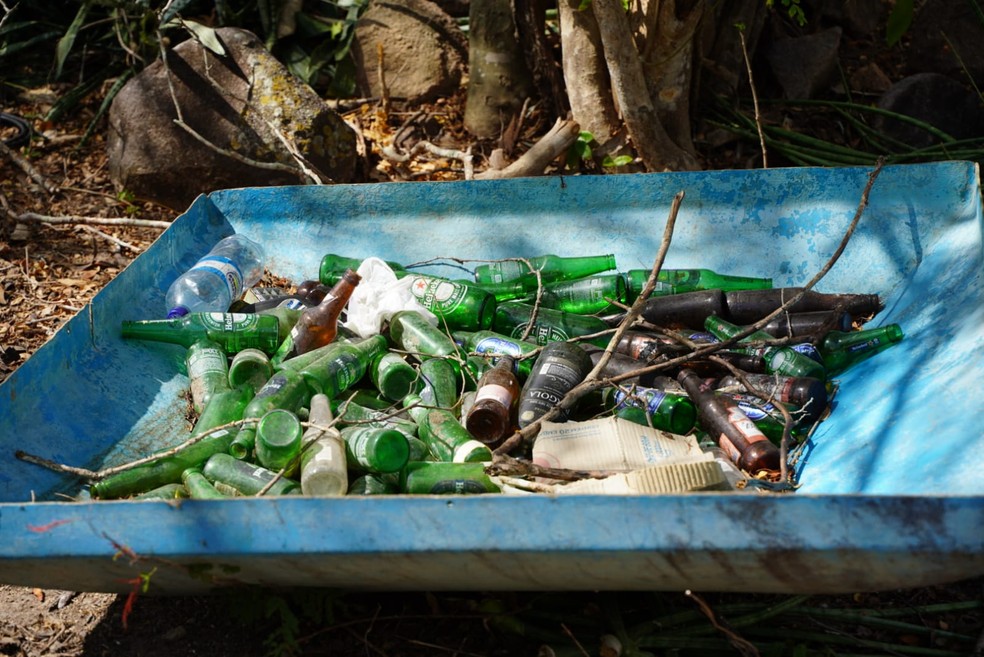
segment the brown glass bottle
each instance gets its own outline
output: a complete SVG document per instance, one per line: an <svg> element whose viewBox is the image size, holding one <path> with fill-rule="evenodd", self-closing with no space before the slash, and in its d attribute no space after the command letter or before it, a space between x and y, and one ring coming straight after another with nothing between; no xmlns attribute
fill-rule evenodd
<svg viewBox="0 0 984 657"><path fill-rule="evenodd" d="M780 452L742 411L734 400L702 388L702 379L695 373L689 370L682 370L677 378L697 407L699 424L739 468L753 474L761 470L780 471Z"/></svg>
<svg viewBox="0 0 984 657"><path fill-rule="evenodd" d="M824 382L818 379L806 377L789 377L765 374L745 374L745 380L768 399L796 405L803 411L802 422L811 424L819 419L828 406L828 394ZM714 388L732 388L737 392L745 393L750 392L738 378L729 375L718 380Z"/></svg>
<svg viewBox="0 0 984 657"><path fill-rule="evenodd" d="M348 270L318 305L304 311L291 331L292 349L293 355L300 355L329 343L334 339L337 333L338 319L354 290L361 280L361 276L352 270Z"/></svg>
<svg viewBox="0 0 984 657"><path fill-rule="evenodd" d="M520 385L514 371L514 358L507 356L499 359L494 367L485 372L477 384L475 402L465 419L465 427L476 439L489 446L497 446L513 427L516 407L520 391Z"/></svg>
<svg viewBox="0 0 984 657"><path fill-rule="evenodd" d="M717 316L726 318L733 323L742 325L755 323L791 299L804 288L788 287L786 288L732 291L725 293L726 310ZM875 294L828 294L809 290L801 299L786 310L791 313L798 313L829 310L837 310L848 313L855 317L867 317L878 313L883 307L879 296Z"/></svg>
<svg viewBox="0 0 984 657"><path fill-rule="evenodd" d="M712 315L721 316L725 309L725 292L719 290L703 290L650 298L643 305L641 315L648 322L666 328L682 328L703 329L706 318Z"/></svg>
<svg viewBox="0 0 984 657"><path fill-rule="evenodd" d="M615 349L617 352L644 363L650 364L658 360L663 360L686 354L690 351L687 347L640 331L626 331L623 335Z"/></svg>
<svg viewBox="0 0 984 657"><path fill-rule="evenodd" d="M849 331L852 327L853 318L850 313L826 310L797 313L784 313L774 318L768 323L761 330L776 338L789 337L806 337L817 336L821 338L830 331Z"/></svg>

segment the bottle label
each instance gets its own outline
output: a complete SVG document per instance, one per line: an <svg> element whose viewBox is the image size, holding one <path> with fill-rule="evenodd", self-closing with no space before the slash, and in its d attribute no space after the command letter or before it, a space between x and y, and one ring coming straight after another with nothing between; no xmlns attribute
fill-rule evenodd
<svg viewBox="0 0 984 657"><path fill-rule="evenodd" d="M534 324L532 329L525 340L539 345L545 345L550 342L558 342L565 341L572 337L561 328L545 324L538 321ZM525 332L529 322L523 322L515 327L509 336L519 339Z"/></svg>
<svg viewBox="0 0 984 657"><path fill-rule="evenodd" d="M195 349L189 354L187 363L188 375L190 379L194 380L208 373L215 372L225 372L227 368L227 355L220 349L208 347L201 349Z"/></svg>
<svg viewBox="0 0 984 657"><path fill-rule="evenodd" d="M200 260L188 271L200 270L209 272L221 278L224 282L230 294L230 299L236 300L243 292L243 273L232 260L221 256L208 255Z"/></svg>
<svg viewBox="0 0 984 657"><path fill-rule="evenodd" d="M881 341L880 339L876 337L861 343L850 346L845 350L849 353L854 353L868 350L876 347L880 345Z"/></svg>
<svg viewBox="0 0 984 657"><path fill-rule="evenodd" d="M810 343L804 343L800 344L789 345L796 352L806 356L817 362L822 362L822 358L816 347Z"/></svg>
<svg viewBox="0 0 984 657"><path fill-rule="evenodd" d="M772 403L761 401L754 402L739 398L735 399L739 407L748 418L753 421L761 420L776 413L776 408Z"/></svg>
<svg viewBox="0 0 984 657"><path fill-rule="evenodd" d="M279 392L288 382L287 376L282 373L277 373L269 379L255 395L254 400L272 396Z"/></svg>
<svg viewBox="0 0 984 657"><path fill-rule="evenodd" d="M652 389L633 389L629 395L624 390L620 389L615 394L616 409L627 408L625 407L632 406L646 409L650 415L656 414L657 410L666 398L667 394L663 391Z"/></svg>
<svg viewBox="0 0 984 657"><path fill-rule="evenodd" d="M487 353L500 355L521 356L521 351L520 346L514 342L503 338L495 337L486 337L477 342L473 350L478 353Z"/></svg>
<svg viewBox="0 0 984 657"><path fill-rule="evenodd" d="M430 310L440 314L446 314L454 310L460 305L466 294L467 288L463 285L439 279L426 277L415 277L410 286L411 293L419 300L421 304Z"/></svg>
<svg viewBox="0 0 984 657"><path fill-rule="evenodd" d="M455 448L453 452L452 461L457 463L466 462L467 458L478 450L484 451L486 455L490 454L490 450L488 446L476 440L467 440Z"/></svg>
<svg viewBox="0 0 984 657"><path fill-rule="evenodd" d="M200 321L202 326L208 331L219 331L226 332L247 331L252 330L257 328L259 323L259 315L244 313L232 313L208 312L200 314Z"/></svg>
<svg viewBox="0 0 984 657"><path fill-rule="evenodd" d="M731 461L737 464L741 458L741 454L738 450L726 435L723 433L719 436L718 441L719 447L723 450Z"/></svg>
<svg viewBox="0 0 984 657"><path fill-rule="evenodd" d="M428 492L432 494L479 494L487 492L485 488L479 481L463 479L448 479L434 482Z"/></svg>
<svg viewBox="0 0 984 657"><path fill-rule="evenodd" d="M737 406L728 408L728 415L727 420L734 428L738 430L749 443L757 442L761 440L767 440L751 419Z"/></svg>
<svg viewBox="0 0 984 657"><path fill-rule="evenodd" d="M496 384L486 384L478 390L475 398L475 402L488 399L497 402L507 409L511 407L512 401L512 396L509 389L503 386Z"/></svg>
<svg viewBox="0 0 984 657"><path fill-rule="evenodd" d="M333 397L350 386L362 376L363 372L357 354L340 354L328 363L324 382L325 388L325 395L332 391L329 397Z"/></svg>

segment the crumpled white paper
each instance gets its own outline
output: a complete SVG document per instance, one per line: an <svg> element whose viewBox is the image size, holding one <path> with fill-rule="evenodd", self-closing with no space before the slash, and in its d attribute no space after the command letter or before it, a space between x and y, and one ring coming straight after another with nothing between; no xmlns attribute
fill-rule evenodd
<svg viewBox="0 0 984 657"><path fill-rule="evenodd" d="M437 317L418 302L410 290L414 277L398 278L390 267L381 258L369 257L362 261L356 272L363 278L355 288L348 302L346 319L343 325L365 339L380 333L383 322L389 319L395 313L404 310L411 310L419 312L433 325L437 325Z"/></svg>

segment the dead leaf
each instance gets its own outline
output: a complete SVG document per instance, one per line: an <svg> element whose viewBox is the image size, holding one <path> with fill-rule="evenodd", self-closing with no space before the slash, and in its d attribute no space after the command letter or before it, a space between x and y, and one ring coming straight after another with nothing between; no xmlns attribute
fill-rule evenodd
<svg viewBox="0 0 984 657"><path fill-rule="evenodd" d="M43 590L39 588L34 588L33 591L34 596L41 602L43 603L45 598L45 594Z"/></svg>

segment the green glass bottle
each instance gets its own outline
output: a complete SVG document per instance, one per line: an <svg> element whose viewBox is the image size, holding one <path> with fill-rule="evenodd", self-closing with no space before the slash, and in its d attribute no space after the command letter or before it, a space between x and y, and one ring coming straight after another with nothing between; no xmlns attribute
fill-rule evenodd
<svg viewBox="0 0 984 657"><path fill-rule="evenodd" d="M297 415L293 412L285 409L272 409L262 416L256 426L255 450L257 459L261 465L274 471L279 471L286 468L285 474L290 477L296 474L304 430Z"/></svg>
<svg viewBox="0 0 984 657"><path fill-rule="evenodd" d="M380 426L397 430L407 436L416 436L418 426L403 413L394 416L394 408L390 407L385 409L372 409L348 399L331 400L332 413L338 416L338 424L339 428L358 425Z"/></svg>
<svg viewBox="0 0 984 657"><path fill-rule="evenodd" d="M296 324L304 309L297 309L284 306L277 306L272 308L259 311L254 314L261 316L270 316L278 318L278 340L280 344L291 335L292 330Z"/></svg>
<svg viewBox="0 0 984 657"><path fill-rule="evenodd" d="M418 385L418 371L406 361L403 356L394 352L388 351L381 354L375 358L370 368L370 376L373 384L382 396L392 401L400 401Z"/></svg>
<svg viewBox="0 0 984 657"><path fill-rule="evenodd" d="M536 314L532 328L525 340L540 345L558 341L565 341L575 337L607 331L604 335L589 339L588 342L604 348L609 343L611 330L605 322L599 318L569 313L553 309L540 307ZM509 301L498 305L493 326L493 331L519 339L526 331L532 317L535 306L523 302Z"/></svg>
<svg viewBox="0 0 984 657"><path fill-rule="evenodd" d="M342 256L335 254L327 254L322 259L320 264L319 277L320 282L325 285L333 285L341 279L347 269L357 270L361 264L363 260L362 258L354 258ZM405 271L404 267L398 263L386 260L386 264L395 272Z"/></svg>
<svg viewBox="0 0 984 657"><path fill-rule="evenodd" d="M826 380L826 372L821 364L787 346L776 346L767 345L741 350L747 353L760 356L765 360L767 372L771 374L776 373L783 376L816 378L822 380ZM712 315L705 320L705 328L719 339L724 340L738 334L743 328ZM773 341L772 337L763 331L756 331L741 341L743 342L760 341Z"/></svg>
<svg viewBox="0 0 984 657"><path fill-rule="evenodd" d="M516 366L517 374L524 380L529 376L533 362L533 358L520 359L521 356L539 349L538 345L528 341L522 341L494 331L484 331L472 332L456 331L453 335L456 342L467 352L489 355L510 356L516 359Z"/></svg>
<svg viewBox="0 0 984 657"><path fill-rule="evenodd" d="M219 390L226 390L230 388L228 380L228 357L219 344L207 339L197 341L188 348L185 360L194 411L200 413L203 409L212 395Z"/></svg>
<svg viewBox="0 0 984 657"><path fill-rule="evenodd" d="M662 269L657 276L657 283L651 296L658 296L702 290L720 289L724 291L758 289L772 289L773 282L771 278L745 277L720 274L708 269ZM634 269L625 272L628 285L628 303L632 303L638 297L649 278L651 269Z"/></svg>
<svg viewBox="0 0 984 657"><path fill-rule="evenodd" d="M818 346L828 376L835 376L855 365L887 349L902 340L904 336L903 330L899 324L890 324L883 327L848 332L838 331L830 331Z"/></svg>
<svg viewBox="0 0 984 657"><path fill-rule="evenodd" d="M620 417L634 422L679 435L686 435L695 427L697 412L694 404L685 394L676 394L652 387L630 386L627 390L617 387L603 388L601 392L603 405L612 410Z"/></svg>
<svg viewBox="0 0 984 657"><path fill-rule="evenodd" d="M277 477L276 473L270 470L235 458L228 454L218 453L209 458L202 470L206 478L214 484L222 483L233 487L243 495L254 496L269 485L272 480L277 479L265 494L272 496L294 494L300 494L300 486L297 482L285 477Z"/></svg>
<svg viewBox="0 0 984 657"><path fill-rule="evenodd" d="M445 409L457 416L460 411L457 404L459 397L459 377L457 363L448 359L433 358L423 362L419 367L421 385L418 394L425 405Z"/></svg>
<svg viewBox="0 0 984 657"><path fill-rule="evenodd" d="M269 411L277 408L295 411L308 404L312 393L300 373L290 370L283 370L273 375L256 394L247 406L243 415L244 419L258 420ZM247 459L253 451L255 445L256 427L255 423L247 423L240 430L230 446L229 453L238 459Z"/></svg>
<svg viewBox="0 0 984 657"><path fill-rule="evenodd" d="M581 278L616 269L615 258L613 254L579 257L560 257L551 254L532 257L526 259L533 268L539 270L541 279L545 282ZM531 277L535 280L535 276L523 260L503 260L477 266L475 270L475 281L480 284L495 283Z"/></svg>
<svg viewBox="0 0 984 657"><path fill-rule="evenodd" d="M358 477L352 481L348 489L348 495L385 495L398 494L400 491L398 474L372 474L368 473Z"/></svg>
<svg viewBox="0 0 984 657"><path fill-rule="evenodd" d="M381 473L398 472L409 460L409 445L407 439L401 432L384 427L359 425L347 427L341 430L341 436L346 446L346 458L349 469L360 472Z"/></svg>
<svg viewBox="0 0 984 657"><path fill-rule="evenodd" d="M181 478L189 497L193 499L225 499L228 497L216 489L214 485L205 478L200 468L190 468L181 473Z"/></svg>
<svg viewBox="0 0 984 657"><path fill-rule="evenodd" d="M537 282L535 278L530 279L519 279L497 283L481 283L461 280L455 281L477 287L491 294L495 297L497 302L523 298L528 296L531 291L535 291L537 287Z"/></svg>
<svg viewBox="0 0 984 657"><path fill-rule="evenodd" d="M94 498L107 499L120 498L150 490L166 484L181 482L181 473L188 468L200 466L214 454L227 451L237 432L233 429L222 429L172 454L142 465L106 477L90 485L90 493ZM200 435L214 428L241 419L253 394L251 389L244 387L215 393L203 411L189 437Z"/></svg>
<svg viewBox="0 0 984 657"><path fill-rule="evenodd" d="M451 330L483 330L491 327L496 308L496 300L494 296L478 287L441 278L410 273L407 277L411 279L409 290L419 303L437 316L439 327Z"/></svg>
<svg viewBox="0 0 984 657"><path fill-rule="evenodd" d="M184 499L189 497L189 493L183 484L170 483L133 496L131 499L136 500L161 500Z"/></svg>
<svg viewBox="0 0 984 657"><path fill-rule="evenodd" d="M338 429L333 426L329 427L333 419L331 403L326 395L316 394L311 398L309 422L325 427L324 430L314 426L308 428L303 437L304 451L301 458L300 479L303 494L315 496L337 496L345 494L349 487L345 444Z"/></svg>
<svg viewBox="0 0 984 657"><path fill-rule="evenodd" d="M326 352L322 357L300 370L300 374L312 391L326 394L330 398L334 398L360 380L366 373L375 358L387 351L388 343L383 335L376 335L357 343L334 343L334 347Z"/></svg>
<svg viewBox="0 0 984 657"><path fill-rule="evenodd" d="M430 324L424 316L415 311L401 311L396 313L390 318L388 332L389 337L396 347L410 354L419 361L423 361L427 358L453 356L457 354L457 349L454 341L443 329Z"/></svg>
<svg viewBox="0 0 984 657"><path fill-rule="evenodd" d="M491 448L475 439L451 412L445 410L429 408L422 404L420 397L411 394L403 401L418 426L418 435L426 445L429 452L436 460L450 462L481 462L490 461L492 457Z"/></svg>
<svg viewBox="0 0 984 657"><path fill-rule="evenodd" d="M435 495L500 493L500 489L485 472L484 464L478 463L409 462L401 473L400 480L400 489L407 494L428 494Z"/></svg>
<svg viewBox="0 0 984 657"><path fill-rule="evenodd" d="M122 338L136 339L170 343L189 347L201 339L207 339L216 343L229 355L247 348L256 348L268 354L273 354L279 345L280 322L276 317L253 314L203 312L199 313L190 313L182 317L171 319L122 321Z"/></svg>
<svg viewBox="0 0 984 657"><path fill-rule="evenodd" d="M237 387L241 385L248 385L255 391L259 391L268 380L273 376L274 372L270 359L266 354L257 349L244 349L234 356L228 370L228 382L230 387Z"/></svg>
<svg viewBox="0 0 984 657"><path fill-rule="evenodd" d="M627 291L625 279L622 274L608 274L545 284L540 297L541 307L584 315L621 311L622 307L616 304L625 304ZM535 286L531 293L522 301L532 305L536 297Z"/></svg>

